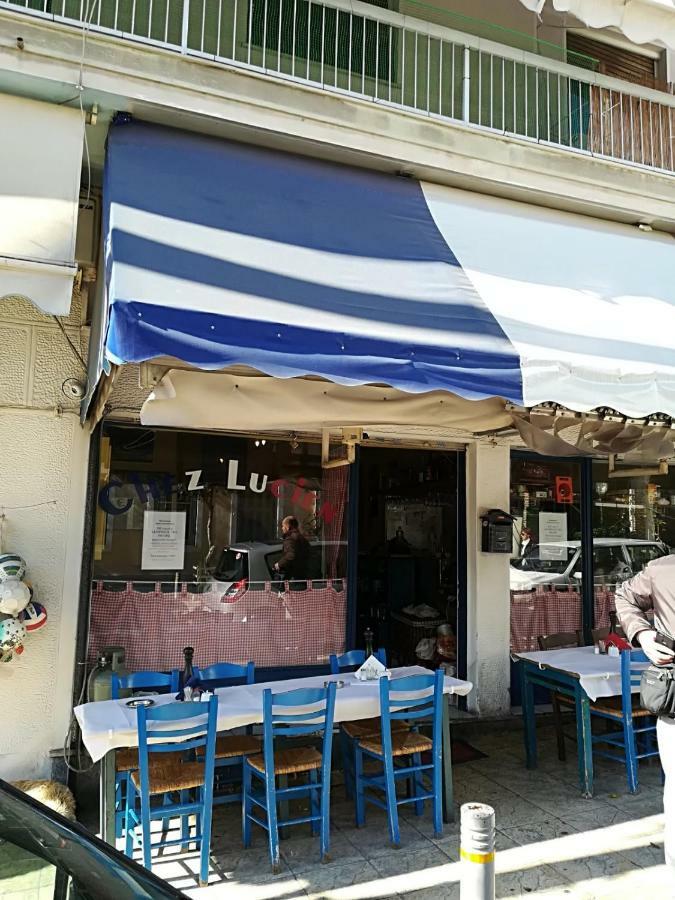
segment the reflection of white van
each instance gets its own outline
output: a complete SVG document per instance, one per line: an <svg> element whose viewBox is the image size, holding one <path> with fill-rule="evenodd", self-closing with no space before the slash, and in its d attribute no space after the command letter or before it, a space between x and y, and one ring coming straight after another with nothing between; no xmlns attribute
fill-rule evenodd
<svg viewBox="0 0 675 900"><path fill-rule="evenodd" d="M277 577L273 566L282 556L283 548L281 541L273 542L243 542L234 544L222 550L220 556L216 555L210 574L208 590L219 591L226 595L240 592L248 587L257 588ZM307 574L308 579L315 581L327 578L328 555L336 554L336 563L340 574L340 558L344 556L347 542L310 542L309 568Z"/></svg>
<svg viewBox="0 0 675 900"><path fill-rule="evenodd" d="M510 590L518 591L535 589L539 585L563 585L578 584L581 579L581 549L580 540L531 545L525 556L511 560L510 575ZM613 538L595 538L594 543L593 561L594 567L594 583L599 584L614 584L624 581L640 571L652 560L667 555L669 551L668 547L660 541Z"/></svg>

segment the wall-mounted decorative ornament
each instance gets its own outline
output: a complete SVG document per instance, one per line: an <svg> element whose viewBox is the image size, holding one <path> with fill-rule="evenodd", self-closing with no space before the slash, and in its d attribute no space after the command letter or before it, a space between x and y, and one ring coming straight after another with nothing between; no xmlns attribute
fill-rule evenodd
<svg viewBox="0 0 675 900"><path fill-rule="evenodd" d="M24 610L31 600L31 591L28 585L17 578L8 578L0 582L0 613L14 616L18 616L21 611Z"/></svg>
<svg viewBox="0 0 675 900"><path fill-rule="evenodd" d="M24 648L24 644L27 634L25 626L17 617L7 615L0 619L0 662L10 662L17 656L22 655Z"/></svg>

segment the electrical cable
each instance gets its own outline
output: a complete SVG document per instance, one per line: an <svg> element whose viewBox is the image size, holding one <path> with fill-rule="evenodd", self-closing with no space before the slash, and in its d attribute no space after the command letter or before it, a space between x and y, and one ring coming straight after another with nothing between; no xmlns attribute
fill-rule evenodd
<svg viewBox="0 0 675 900"><path fill-rule="evenodd" d="M96 763L92 761L89 766L82 767L82 741L78 734L78 725L73 707L68 728L65 736L63 749L64 753L64 761L67 769L75 774L83 774L90 771L95 767ZM99 670L98 664L87 674L87 662L89 650L89 643L91 619L91 602L88 611L87 632L87 638L83 662L78 663L83 669L82 685L76 706L80 706L86 697L88 703L91 696L91 684L94 676ZM76 750L77 758L75 766L69 761L70 749L75 741L77 745Z"/></svg>
<svg viewBox="0 0 675 900"><path fill-rule="evenodd" d="M68 344L69 344L70 348L82 367L86 374L88 371L87 366L83 358L75 345L67 333L63 324L58 316L53 315L53 319L55 320Z"/></svg>

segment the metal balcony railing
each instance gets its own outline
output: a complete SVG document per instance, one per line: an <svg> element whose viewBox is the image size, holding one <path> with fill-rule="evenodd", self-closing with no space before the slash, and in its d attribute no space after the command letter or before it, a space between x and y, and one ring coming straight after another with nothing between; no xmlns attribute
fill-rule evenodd
<svg viewBox="0 0 675 900"><path fill-rule="evenodd" d="M133 0L0 0L0 9L17 10L43 18L233 66L242 67L430 116L575 151L671 173L675 170L673 141L675 96L630 84L551 59L508 47L353 0Z"/></svg>

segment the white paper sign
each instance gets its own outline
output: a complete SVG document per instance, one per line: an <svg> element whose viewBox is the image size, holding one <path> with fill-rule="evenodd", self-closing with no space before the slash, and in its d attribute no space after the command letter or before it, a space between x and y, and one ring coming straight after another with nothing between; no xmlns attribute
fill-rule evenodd
<svg viewBox="0 0 675 900"><path fill-rule="evenodd" d="M182 570L184 566L186 512L170 511L145 511L144 516L142 551L142 569L159 570Z"/></svg>
<svg viewBox="0 0 675 900"><path fill-rule="evenodd" d="M539 512L538 554L540 559L558 560L567 558L568 548L554 545L567 541L567 513Z"/></svg>

